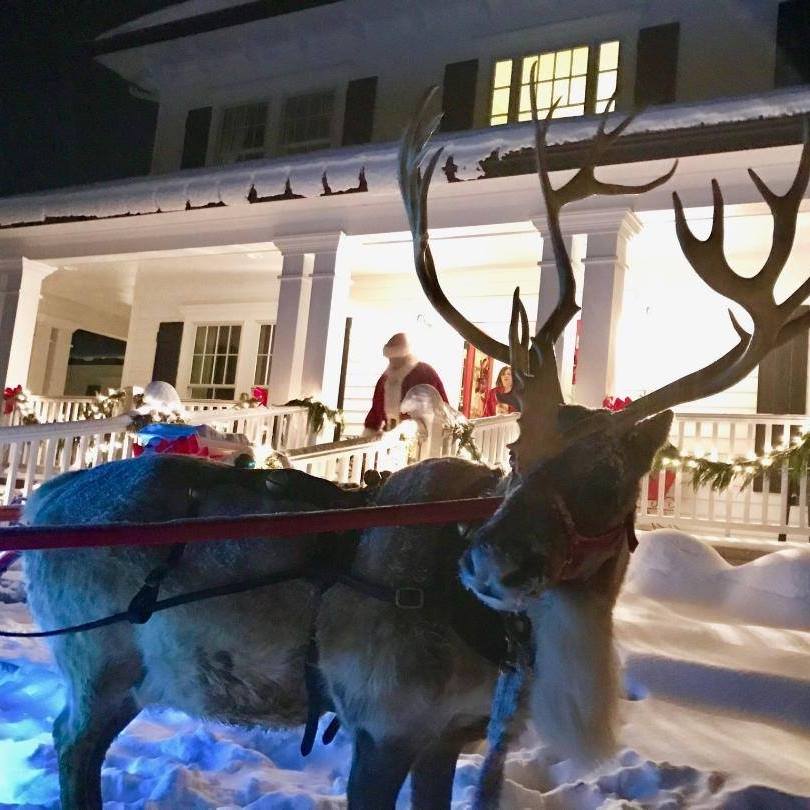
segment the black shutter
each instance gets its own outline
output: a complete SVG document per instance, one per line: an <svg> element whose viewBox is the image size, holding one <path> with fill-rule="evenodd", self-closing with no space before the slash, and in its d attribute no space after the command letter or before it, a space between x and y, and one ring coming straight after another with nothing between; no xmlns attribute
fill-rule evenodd
<svg viewBox="0 0 810 810"><path fill-rule="evenodd" d="M464 61L445 65L442 100L442 107L444 114L440 126L441 131L454 131L472 129L474 122L474 115L478 66L478 59Z"/></svg>
<svg viewBox="0 0 810 810"><path fill-rule="evenodd" d="M638 37L635 90L635 107L641 107L653 104L673 103L676 99L679 34L679 22L640 29Z"/></svg>
<svg viewBox="0 0 810 810"><path fill-rule="evenodd" d="M368 143L372 140L374 116L377 86L377 77L373 76L350 81L347 87L346 93L342 144L345 146Z"/></svg>
<svg viewBox="0 0 810 810"><path fill-rule="evenodd" d="M201 167L205 165L209 134L211 123L212 107L204 107L188 111L185 124L185 133L181 165L181 169Z"/></svg>
<svg viewBox="0 0 810 810"><path fill-rule="evenodd" d="M775 65L775 86L779 87L806 83L810 83L810 4L805 0L788 0L779 4L778 10Z"/></svg>
<svg viewBox="0 0 810 810"><path fill-rule="evenodd" d="M152 381L161 381L176 385L177 376L183 327L183 322L161 322L158 329L154 362L152 376Z"/></svg>

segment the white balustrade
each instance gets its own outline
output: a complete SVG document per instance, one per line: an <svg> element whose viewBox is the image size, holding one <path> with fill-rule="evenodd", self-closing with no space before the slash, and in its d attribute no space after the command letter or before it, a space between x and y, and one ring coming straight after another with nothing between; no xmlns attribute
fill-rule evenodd
<svg viewBox="0 0 810 810"><path fill-rule="evenodd" d="M794 481L789 480L787 466L773 466L769 475L760 476L744 487L739 477L725 491L719 492L706 485L694 487L690 469L684 465L662 469L643 479L638 514L640 528L674 527L697 534L742 537L751 536L801 540L809 540L807 474ZM757 414L729 415L687 413L675 416L669 440L683 452L727 462L740 458L752 457L786 445L808 431L810 417L804 416Z"/></svg>
<svg viewBox="0 0 810 810"><path fill-rule="evenodd" d="M386 471L393 472L407 466L409 459L409 450L407 442L401 439L398 431L391 431L378 438L367 438L349 439L338 442L290 451L286 454L293 468L337 483L358 485L362 482L364 473L368 470Z"/></svg>
<svg viewBox="0 0 810 810"><path fill-rule="evenodd" d="M36 485L66 471L93 467L105 462L131 457L134 438L127 430L131 419L126 414L110 419L88 420L0 428L0 504L7 505L19 496L27 497ZM285 450L302 446L307 443L307 409L299 407L233 408L196 413L193 422L197 425L207 424L224 433L243 433L250 443Z"/></svg>
<svg viewBox="0 0 810 810"><path fill-rule="evenodd" d="M507 445L516 439L519 431L517 422L520 414L514 413L473 419L473 429L472 438L481 456L482 461L491 466L499 466L505 471L509 470L509 453Z"/></svg>

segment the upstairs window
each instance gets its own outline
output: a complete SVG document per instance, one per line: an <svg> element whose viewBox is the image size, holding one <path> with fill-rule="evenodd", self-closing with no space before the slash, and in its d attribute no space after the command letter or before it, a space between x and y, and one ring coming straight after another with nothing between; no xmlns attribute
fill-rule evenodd
<svg viewBox="0 0 810 810"><path fill-rule="evenodd" d="M275 333L274 324L262 324L260 330L254 379L254 385L267 387L269 384Z"/></svg>
<svg viewBox="0 0 810 810"><path fill-rule="evenodd" d="M190 379L190 396L195 399L220 399L233 400L235 396L235 387L236 371L241 333L241 325L197 325Z"/></svg>
<svg viewBox="0 0 810 810"><path fill-rule="evenodd" d="M267 127L268 103L257 103L228 108L223 111L218 150L219 163L230 163L260 158L265 155Z"/></svg>
<svg viewBox="0 0 810 810"><path fill-rule="evenodd" d="M609 104L613 110L612 98L616 90L618 78L620 42L610 41L592 47L585 45L513 59L500 60L495 64L490 119L491 125L531 120L530 79L533 66L537 65L537 95L538 112L541 117L548 112L554 100L560 99L553 117L558 118L603 112Z"/></svg>
<svg viewBox="0 0 810 810"><path fill-rule="evenodd" d="M333 91L310 93L288 98L284 104L279 142L280 152L284 154L291 154L307 152L332 146L332 135L334 96Z"/></svg>

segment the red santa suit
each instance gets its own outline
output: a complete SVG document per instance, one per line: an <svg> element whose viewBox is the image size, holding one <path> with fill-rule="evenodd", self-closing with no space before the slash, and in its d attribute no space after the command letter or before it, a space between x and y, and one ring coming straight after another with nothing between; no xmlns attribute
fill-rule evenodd
<svg viewBox="0 0 810 810"><path fill-rule="evenodd" d="M367 432L372 433L391 427L407 416L400 413L400 405L408 390L417 384L428 384L437 389L444 402L448 402L446 393L438 374L429 364L419 361L411 354L404 336L395 335L384 348L384 355L390 359L396 357L405 358L405 362L395 367L389 366L376 383L371 406L364 423Z"/></svg>

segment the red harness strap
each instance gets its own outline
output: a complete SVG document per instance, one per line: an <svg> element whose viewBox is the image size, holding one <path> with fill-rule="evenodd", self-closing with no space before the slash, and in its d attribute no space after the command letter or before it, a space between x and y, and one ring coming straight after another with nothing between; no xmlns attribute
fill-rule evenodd
<svg viewBox="0 0 810 810"><path fill-rule="evenodd" d="M549 492L556 511L564 527L568 544L568 553L551 582L555 583L589 579L607 561L617 554L625 541L631 554L638 545L634 527L634 512L630 512L620 524L599 535L584 535L579 532L564 500L554 487L550 485Z"/></svg>

